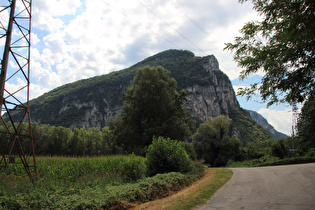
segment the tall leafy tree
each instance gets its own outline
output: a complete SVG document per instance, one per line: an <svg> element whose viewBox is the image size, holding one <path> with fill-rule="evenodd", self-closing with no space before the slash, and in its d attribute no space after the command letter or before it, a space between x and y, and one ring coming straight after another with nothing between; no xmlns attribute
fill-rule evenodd
<svg viewBox="0 0 315 210"><path fill-rule="evenodd" d="M172 139L183 140L191 134L192 122L189 118L189 114L183 102L187 93L183 91L179 93L176 91L177 85L176 81L170 77L170 72L161 67L153 67L145 66L145 67L138 69L131 86L123 96L125 100L122 110L116 119L109 123L109 127L113 132L117 139L117 143L128 152L140 152L146 146L152 143L152 136L161 136L168 137Z"/></svg>
<svg viewBox="0 0 315 210"><path fill-rule="evenodd" d="M254 9L262 16L262 21L250 22L246 23L240 31L243 35L235 38L235 43L228 43L225 48L234 52L234 59L240 67L246 68L240 74L240 78L243 79L260 70L265 74L259 83L253 83L249 88L240 89L239 94L248 96L248 98L257 91L259 92L263 101L268 101L268 106L274 103L283 102L304 102L314 89L315 81L315 56L314 52L315 40L315 26L314 22L315 18L315 4L313 0L251 0L254 5ZM242 3L250 0L238 0Z"/></svg>
<svg viewBox="0 0 315 210"><path fill-rule="evenodd" d="M234 160L239 157L240 153L240 141L235 135L231 138L227 135L229 130L230 125L232 120L224 116L219 116L213 119L208 118L205 122L201 123L197 131L193 136L193 144L199 159L203 159L207 163L212 165L210 166L222 166L226 165L229 159Z"/></svg>
<svg viewBox="0 0 315 210"><path fill-rule="evenodd" d="M300 147L305 151L306 151L311 148L315 148L315 129L314 131L315 125L315 93L313 93L305 103L301 111L301 113L298 120L298 127L297 125L298 131L298 135L300 139L299 146Z"/></svg>

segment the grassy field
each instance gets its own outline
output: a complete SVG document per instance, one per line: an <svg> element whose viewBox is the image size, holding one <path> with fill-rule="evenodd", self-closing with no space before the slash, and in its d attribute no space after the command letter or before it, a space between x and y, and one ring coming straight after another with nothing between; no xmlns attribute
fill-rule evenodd
<svg viewBox="0 0 315 210"><path fill-rule="evenodd" d="M197 180L199 175L191 175L172 172L167 174L159 174L153 177L147 177L146 159L132 155L128 156L120 156L89 158L46 157L38 157L37 161L38 179L32 184L20 164L10 164L8 168L4 169L0 169L0 209L97 209L115 207L125 207L128 203L149 201L158 198L167 196L169 191L175 191L180 189Z"/></svg>

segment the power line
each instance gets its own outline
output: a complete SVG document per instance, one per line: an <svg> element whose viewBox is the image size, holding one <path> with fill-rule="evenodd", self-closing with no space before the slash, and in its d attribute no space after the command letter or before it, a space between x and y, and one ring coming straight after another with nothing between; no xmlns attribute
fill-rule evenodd
<svg viewBox="0 0 315 210"><path fill-rule="evenodd" d="M201 30L199 31L202 31L205 35L210 36L210 33L197 22L191 18L185 13L181 10L170 0L168 0L172 5L175 9L176 9L181 13L191 22L199 29Z"/></svg>
<svg viewBox="0 0 315 210"><path fill-rule="evenodd" d="M135 20L125 13L108 3L103 0L99 0L116 11L120 13L124 16L138 25L139 25L147 30L156 36L163 39L169 43L175 46L176 48L181 49L178 45L156 32L152 30L148 27L141 23ZM144 4L138 0L137 0L139 4L159 19L179 35L188 42L201 52L205 54L205 55L209 55L207 53L198 46L194 42L189 39L183 34L181 33L166 21L163 19L151 9ZM210 33L196 21L190 17L184 12L180 9L178 7L175 3L170 0L168 0L173 7L177 10L184 16L200 30L200 31L213 40ZM221 64L220 64L221 68L228 70Z"/></svg>
<svg viewBox="0 0 315 210"><path fill-rule="evenodd" d="M170 0L168 0L176 10L177 10L181 13L192 23L201 31L208 37L213 40L214 40L210 33L196 21L190 17L184 12L176 6L176 4ZM226 69L222 64L221 62L220 66L227 71L227 67Z"/></svg>
<svg viewBox="0 0 315 210"><path fill-rule="evenodd" d="M132 21L144 28L152 33L156 36L161 38L173 45L177 48L180 49L180 47L171 41L167 39L159 34L155 32L146 26L133 19L129 16L120 10L116 8L110 4L104 1L105 0L99 0L102 2L113 9L120 13Z"/></svg>
<svg viewBox="0 0 315 210"><path fill-rule="evenodd" d="M141 2L138 0L139 3L150 12L162 21L173 30L187 41L193 45L195 47L205 54L208 54L205 52L195 44L191 41L188 38L178 31L167 22L158 15L155 13L149 8Z"/></svg>

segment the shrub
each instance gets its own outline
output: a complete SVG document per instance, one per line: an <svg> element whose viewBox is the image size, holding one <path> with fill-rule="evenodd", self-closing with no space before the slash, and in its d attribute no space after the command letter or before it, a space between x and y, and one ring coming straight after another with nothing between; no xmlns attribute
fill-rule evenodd
<svg viewBox="0 0 315 210"><path fill-rule="evenodd" d="M128 180L133 180L133 181L146 177L147 173L147 167L145 159L137 158L135 154L133 154L125 158L125 161L122 161L119 165L121 176Z"/></svg>
<svg viewBox="0 0 315 210"><path fill-rule="evenodd" d="M314 157L315 159L315 148L310 148L307 153L306 156L307 157Z"/></svg>
<svg viewBox="0 0 315 210"><path fill-rule="evenodd" d="M198 160L197 159L197 155L195 151L194 147L192 143L185 143L185 149L190 158L194 161Z"/></svg>
<svg viewBox="0 0 315 210"><path fill-rule="evenodd" d="M193 170L193 163L189 157L189 156L185 150L185 143L169 139L170 138L157 137L159 138L153 137L153 142L148 148L146 158L147 156L148 169L149 175L154 175L159 173L176 172L186 173Z"/></svg>

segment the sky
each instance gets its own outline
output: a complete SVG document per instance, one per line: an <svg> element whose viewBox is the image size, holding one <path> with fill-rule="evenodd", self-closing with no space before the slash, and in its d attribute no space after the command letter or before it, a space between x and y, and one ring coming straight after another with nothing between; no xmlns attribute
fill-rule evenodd
<svg viewBox="0 0 315 210"><path fill-rule="evenodd" d="M245 81L240 81L238 77L241 70L233 60L233 53L224 50L224 43L233 42L235 37L240 35L239 31L246 22L260 19L259 15L252 9L253 5L249 2L241 4L236 0L198 0L194 1L188 0L104 0L33 0L32 12L31 57L31 86L30 97L35 98L61 85L82 79L104 74L126 68L148 57L165 50L172 49L189 50L197 56L205 56L213 54L219 60L220 68L231 80L235 90L239 87L247 86L252 81L261 77L256 75ZM275 129L286 134L291 135L291 107L284 104L267 108L265 104L257 102L259 98L247 101L243 97L238 97L241 107L256 111L265 117ZM0 46L4 44L0 42Z"/></svg>

